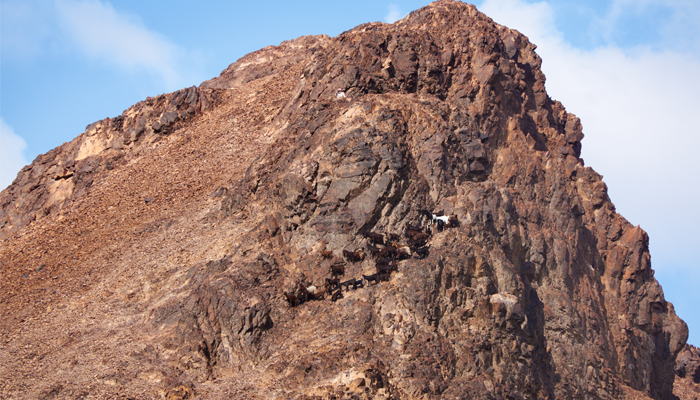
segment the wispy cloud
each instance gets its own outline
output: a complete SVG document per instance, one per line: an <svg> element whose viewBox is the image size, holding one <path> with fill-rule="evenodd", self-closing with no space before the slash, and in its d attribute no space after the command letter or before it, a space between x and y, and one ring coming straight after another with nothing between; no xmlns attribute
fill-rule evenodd
<svg viewBox="0 0 700 400"><path fill-rule="evenodd" d="M401 19L407 15L403 13L402 13L398 5L394 4L390 4L388 7L388 11L384 19L384 22L391 24Z"/></svg>
<svg viewBox="0 0 700 400"><path fill-rule="evenodd" d="M613 43L617 39L633 33L643 32L645 37L655 36L648 44L656 48L662 47L682 52L691 50L700 51L700 26L696 23L700 15L700 3L696 1L682 0L612 0L604 13L592 21L592 26L605 43ZM629 24L633 21L636 27Z"/></svg>
<svg viewBox="0 0 700 400"><path fill-rule="evenodd" d="M31 59L48 50L56 32L56 22L52 12L53 4L51 0L2 0L2 23L0 27L2 34L2 50L3 56L24 61Z"/></svg>
<svg viewBox="0 0 700 400"><path fill-rule="evenodd" d="M178 68L178 64L184 59L185 51L160 34L145 27L138 17L117 11L110 3L97 0L56 0L56 14L61 26L68 34L81 51L90 58L133 72L143 71L154 74L162 78L168 87L175 88L183 81L183 74Z"/></svg>
<svg viewBox="0 0 700 400"><path fill-rule="evenodd" d="M136 74L150 74L161 81L165 90L175 90L199 81L203 64L199 57L158 32L148 28L138 16L114 8L109 1L101 0L2 0L2 53L6 60L27 62L36 60L42 57L60 55L64 57L78 57L99 63L109 68L115 68L119 73Z"/></svg>
<svg viewBox="0 0 700 400"><path fill-rule="evenodd" d="M21 168L28 164L22 152L26 149L26 142L20 136L16 135L12 127L6 123L2 117L0 117L0 143L3 143L0 147L0 191L3 190L12 183Z"/></svg>

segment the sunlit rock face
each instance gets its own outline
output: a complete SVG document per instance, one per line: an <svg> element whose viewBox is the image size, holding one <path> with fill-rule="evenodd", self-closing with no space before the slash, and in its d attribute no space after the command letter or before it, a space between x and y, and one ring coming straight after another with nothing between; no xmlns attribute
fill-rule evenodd
<svg viewBox="0 0 700 400"><path fill-rule="evenodd" d="M367 23L335 37L303 37L251 53L200 86L144 100L117 117L92 124L74 140L39 157L0 196L1 366L0 398L133 396L139 398L375 398L379 399L538 398L672 398L676 357L686 343L687 331L652 274L647 234L616 213L600 175L581 160L582 123L546 94L540 59L525 36L495 23L470 5L442 0L417 11L395 24Z"/></svg>

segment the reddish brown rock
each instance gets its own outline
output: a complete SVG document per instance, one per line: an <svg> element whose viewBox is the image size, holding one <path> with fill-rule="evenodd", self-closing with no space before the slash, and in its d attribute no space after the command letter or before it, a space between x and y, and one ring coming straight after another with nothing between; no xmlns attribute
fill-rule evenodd
<svg viewBox="0 0 700 400"><path fill-rule="evenodd" d="M673 394L682 400L694 400L700 398L700 351L697 347L690 345L686 345L678 355L676 362L675 371L676 377Z"/></svg>
<svg viewBox="0 0 700 400"><path fill-rule="evenodd" d="M676 357L686 344L687 327L675 314L652 273L646 233L616 213L600 175L580 160L582 129L581 121L547 96L539 58L525 36L495 23L468 4L443 0L417 11L393 25L365 24L335 37L304 37L251 53L199 87L147 99L116 118L95 123L73 141L37 158L0 197L1 322L0 362L2 373L0 398L76 397L199 398L604 398L672 398ZM370 255L366 234L379 233L401 245L409 244L406 228L423 230L440 215L457 217L459 224L440 230L435 222L422 254L376 262ZM365 258L345 263L340 289L325 297L308 295L324 285L339 255L363 249ZM283 293L296 293L298 301L291 305ZM377 273L371 283L361 278Z"/></svg>

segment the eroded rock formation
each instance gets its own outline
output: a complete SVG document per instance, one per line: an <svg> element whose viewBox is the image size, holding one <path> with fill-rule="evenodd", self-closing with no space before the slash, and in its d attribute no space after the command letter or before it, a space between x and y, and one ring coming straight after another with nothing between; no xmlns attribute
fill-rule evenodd
<svg viewBox="0 0 700 400"><path fill-rule="evenodd" d="M335 37L304 37L249 54L203 85L145 100L118 117L91 124L79 137L34 160L0 196L1 283L0 366L0 396L11 398L110 396L121 394L139 398L400 398L672 398L677 353L684 348L688 332L652 275L647 234L616 213L600 175L581 160L582 123L548 95L535 47L522 34L497 24L468 4L441 0L394 24L368 23ZM374 280L361 279L379 272L378 258L371 255L370 232L410 247L409 257L390 255L391 271ZM312 299L304 287L322 288L333 264L343 265L341 296ZM426 230L435 213L458 220L419 243L405 229ZM362 251L362 258L344 260L344 252ZM289 301L285 292L305 296L306 302Z"/></svg>

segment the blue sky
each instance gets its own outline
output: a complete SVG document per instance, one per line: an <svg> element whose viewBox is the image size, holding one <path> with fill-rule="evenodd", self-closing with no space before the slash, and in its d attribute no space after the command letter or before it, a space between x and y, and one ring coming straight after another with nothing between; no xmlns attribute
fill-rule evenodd
<svg viewBox="0 0 700 400"><path fill-rule="evenodd" d="M689 343L700 345L700 266L695 250L700 241L700 212L697 207L700 188L700 125L694 123L700 103L700 3L695 0L611 0L573 1L481 0L474 4L497 22L521 31L539 46L549 94L582 119L585 135L582 158L603 176L618 211L632 223L645 229L650 235L652 265L668 299L691 328ZM252 51L303 35L324 34L334 36L361 23L373 21L393 22L429 1L269 1L265 2L156 0L151 1L61 0L0 0L0 189L9 185L19 169L37 156L79 135L89 123L119 114L133 104L148 97L194 85L214 77L235 60Z"/></svg>

